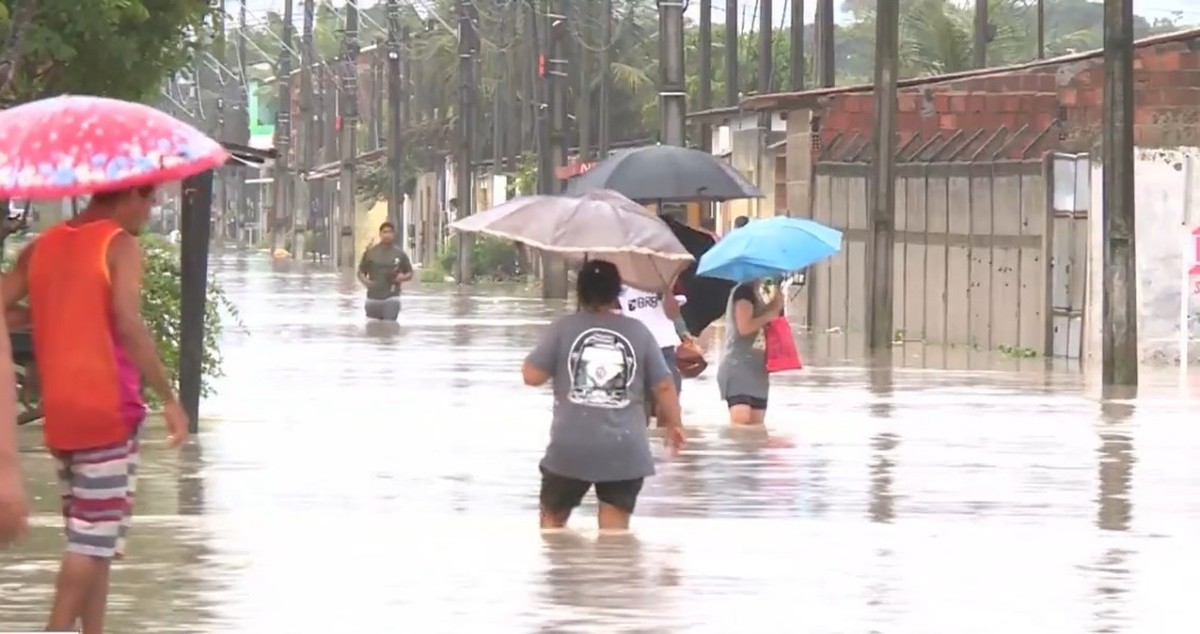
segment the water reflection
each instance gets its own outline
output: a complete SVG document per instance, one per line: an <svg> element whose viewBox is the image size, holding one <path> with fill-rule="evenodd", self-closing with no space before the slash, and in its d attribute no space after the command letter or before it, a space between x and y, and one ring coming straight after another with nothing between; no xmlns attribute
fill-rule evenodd
<svg viewBox="0 0 1200 634"><path fill-rule="evenodd" d="M1132 486L1135 462L1133 437L1128 426L1135 412L1135 406L1129 403L1105 401L1101 406L1101 417L1099 430L1100 442L1098 461L1099 469L1099 490L1096 526L1103 531L1129 531L1133 517L1133 503ZM1131 575L1129 560L1134 553L1125 545L1114 545L1104 549L1093 568L1096 579L1095 632L1108 634L1126 631Z"/></svg>
<svg viewBox="0 0 1200 634"><path fill-rule="evenodd" d="M1132 434L1126 426L1134 414L1135 408L1133 404L1106 402L1101 405L1101 419L1099 433L1101 442L1099 450L1099 487L1097 525L1101 530L1116 531L1125 531L1129 529L1133 513L1131 486L1135 462Z"/></svg>
<svg viewBox="0 0 1200 634"><path fill-rule="evenodd" d="M524 289L458 289L416 285L406 290L400 324L367 323L353 277L246 255L216 261L213 266L246 325L223 334L227 375L204 405L200 444L178 454L165 450L157 423L148 437L129 559L114 570L113 632L318 632L378 628L380 623L419 623L423 632L729 632L752 627L761 631L972 633L977 632L1179 631L1177 615L1200 578L1189 566L1200 519L1200 478L1192 467L1200 446L1192 402L1154 387L1151 373L1140 396L1096 404L1077 375L983 353L897 345L891 365L863 358L852 334L804 337L806 370L774 379L769 429L730 429L710 375L689 382L683 392L691 445L682 457L658 456L659 475L647 482L634 524L636 538L574 533L543 536L536 530L537 469L550 422L550 394L521 386L515 369L546 323L569 306L546 303ZM53 464L39 449L38 429L21 430L22 462L34 502L33 532L16 550L0 553L0 631L38 629L63 543ZM579 526L594 526L591 502L577 514Z"/></svg>
<svg viewBox="0 0 1200 634"><path fill-rule="evenodd" d="M873 451L871 467L871 478L869 514L872 521L882 523L891 522L895 517L894 495L892 488L894 463L892 457L900 441L896 434L885 431L874 435L871 442ZM870 416L880 419L891 419L893 414L892 395L894 384L894 372L890 351L876 360L877 365L868 370L869 388L873 401L869 408Z"/></svg>
<svg viewBox="0 0 1200 634"><path fill-rule="evenodd" d="M658 566L649 564L643 542L632 533L600 534L594 538L570 531L552 531L543 534L544 588L540 613L543 619L539 632L594 633L597 623L605 623L607 631L674 631L661 622L664 616L671 614L671 588L679 585L678 573L663 556L670 557L670 553L660 553Z"/></svg>

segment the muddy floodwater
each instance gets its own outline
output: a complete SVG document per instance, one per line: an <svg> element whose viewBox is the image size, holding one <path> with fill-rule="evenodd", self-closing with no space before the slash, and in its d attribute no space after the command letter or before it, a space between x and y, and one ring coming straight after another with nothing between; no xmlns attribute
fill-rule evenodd
<svg viewBox="0 0 1200 634"><path fill-rule="evenodd" d="M692 443L682 457L661 459L660 475L647 483L631 535L596 535L593 505L578 511L571 532L543 535L536 529L537 462L549 431L549 393L521 385L517 368L542 327L563 308L520 289L494 289L466 297L451 287L415 288L405 295L400 326L363 323L360 292L349 279L299 266L272 265L260 255L226 255L213 263L245 326L224 336L225 376L204 404L200 442L177 455L166 451L157 421L145 445L130 556L114 572L109 631L215 633L440 632L647 632L980 633L1193 632L1188 606L1200 582L1200 436L1189 397L1173 386L1174 372L1151 374L1139 400L1100 403L1072 370L985 352L903 346L890 369L856 361L857 342L843 334L804 337L805 370L777 380L771 393L770 433L729 433L714 382L715 367L684 386L683 403ZM15 550L0 553L0 631L41 628L62 543L51 461L41 453L37 429L24 429L23 464L35 501L34 529Z"/></svg>

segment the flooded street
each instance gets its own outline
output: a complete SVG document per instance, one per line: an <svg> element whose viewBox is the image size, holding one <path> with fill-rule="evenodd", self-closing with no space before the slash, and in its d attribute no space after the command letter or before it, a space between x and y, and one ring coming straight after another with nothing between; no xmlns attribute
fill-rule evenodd
<svg viewBox="0 0 1200 634"><path fill-rule="evenodd" d="M1191 632L1186 606L1200 581L1200 568L1183 565L1200 554L1200 437L1190 402L1164 383L1136 402L1100 405L1071 373L1045 371L1042 360L1011 361L995 354L903 348L893 371L865 369L844 354L857 346L841 335L822 335L802 341L809 369L775 381L768 420L773 440L754 433L730 434L714 382L716 362L700 379L684 382L683 404L692 444L646 484L631 536L596 536L592 503L575 513L577 531L543 536L536 528L537 463L548 435L550 396L520 383L519 363L550 316L563 311L518 288L462 297L452 288L416 288L405 295L400 327L363 323L360 292L350 279L289 265L274 268L263 256L225 256L214 265L246 328L225 336L226 376L203 406L201 442L177 456L166 451L160 425L147 433L129 560L115 568L109 631L198 633L406 631L423 632L785 632L850 633ZM52 463L39 449L39 430L23 433L24 466L36 499L33 533L13 552L0 553L0 631L41 629L62 544Z"/></svg>

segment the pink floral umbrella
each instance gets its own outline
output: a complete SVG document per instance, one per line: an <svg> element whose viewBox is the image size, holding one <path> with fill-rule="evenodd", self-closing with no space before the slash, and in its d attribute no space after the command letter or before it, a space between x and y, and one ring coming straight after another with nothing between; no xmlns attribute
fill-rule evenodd
<svg viewBox="0 0 1200 634"><path fill-rule="evenodd" d="M230 156L220 144L193 127L162 112L141 104L91 96L61 96L28 103L0 112L0 199L48 199L69 197L175 181L223 165Z"/></svg>

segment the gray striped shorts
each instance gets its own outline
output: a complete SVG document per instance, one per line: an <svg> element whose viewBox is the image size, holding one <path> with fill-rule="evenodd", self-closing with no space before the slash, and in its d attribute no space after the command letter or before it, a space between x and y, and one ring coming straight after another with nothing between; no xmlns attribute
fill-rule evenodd
<svg viewBox="0 0 1200 634"><path fill-rule="evenodd" d="M58 463L58 473L67 540L67 551L105 559L121 558L124 554L126 535L130 524L136 487L139 443L138 437L135 433L130 439L122 443L102 448L53 453Z"/></svg>

